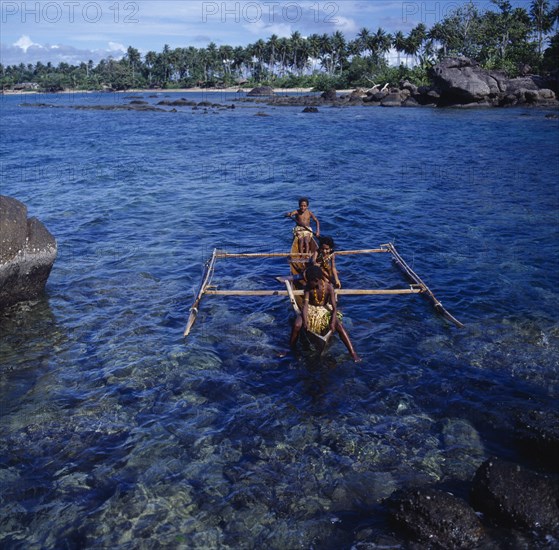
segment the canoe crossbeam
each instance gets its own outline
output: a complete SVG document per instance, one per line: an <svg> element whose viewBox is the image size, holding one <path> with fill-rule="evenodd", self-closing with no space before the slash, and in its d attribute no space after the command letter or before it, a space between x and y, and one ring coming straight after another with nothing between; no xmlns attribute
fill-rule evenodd
<svg viewBox="0 0 559 550"><path fill-rule="evenodd" d="M302 295L305 291L292 289L291 284L286 280L286 290L266 289L247 290L243 289L220 289L211 283L217 259L234 258L287 258L289 262L300 263L311 254L274 253L229 253L222 250L214 249L211 257L206 263L201 283L194 301L190 309L190 315L184 333L185 337L189 334L198 314L200 301L204 295L225 296L263 296L288 296L293 305L296 296ZM384 289L335 289L337 295L357 296L372 295L395 295L422 294L430 300L438 313L457 327L462 328L464 325L447 311L429 288L404 260L396 249L393 243L381 244L378 248L341 251L336 251L335 254L340 256L349 255L379 253L389 253L397 267L402 271L410 283L408 288Z"/></svg>
<svg viewBox="0 0 559 550"><path fill-rule="evenodd" d="M336 295L394 295L417 294L422 293L423 289L411 284L409 288L393 289L335 289ZM216 296L289 296L288 290L268 290L264 289L258 290L254 290L218 289L214 287L206 290L204 294ZM300 296L304 294L304 290L292 290L293 295Z"/></svg>

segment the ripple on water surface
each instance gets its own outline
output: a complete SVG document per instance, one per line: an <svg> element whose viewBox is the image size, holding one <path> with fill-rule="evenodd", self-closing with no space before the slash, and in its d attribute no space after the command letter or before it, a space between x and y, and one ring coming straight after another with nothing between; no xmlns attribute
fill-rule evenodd
<svg viewBox="0 0 559 550"><path fill-rule="evenodd" d="M324 109L318 119L299 115L298 109L267 109L269 117L253 117L254 109L242 107L210 116L199 113L136 113L19 109L5 97L1 147L6 175L2 192L22 199L56 236L60 250L43 299L16 306L0 317L0 364L2 400L2 543L11 547L38 548L120 546L211 548L350 548L356 531L368 526L389 533L369 512L397 488L435 484L461 489L489 453L520 460L510 438L517 413L554 409L558 391L557 194L557 124L536 111L461 112L452 110ZM281 214L296 207L298 195L308 195L324 234L332 235L340 249L365 248L392 241L449 310L467 325L461 332L444 323L421 296L340 297L344 321L363 362L354 366L339 338L320 360L304 347L284 357L290 330L290 307L284 298L204 298L194 330L185 342L181 334L207 258L214 247L238 251L286 251L291 243L291 225ZM282 288L274 279L288 271L284 260L219 261L213 281L220 289ZM384 253L370 257L338 257L338 268L345 288L397 288L406 283Z"/></svg>

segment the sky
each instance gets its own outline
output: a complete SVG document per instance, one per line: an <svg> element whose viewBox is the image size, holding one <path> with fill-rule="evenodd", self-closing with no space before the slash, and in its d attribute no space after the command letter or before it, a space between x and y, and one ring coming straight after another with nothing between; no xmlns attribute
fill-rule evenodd
<svg viewBox="0 0 559 550"><path fill-rule="evenodd" d="M374 32L380 27L389 32L400 30L406 33L420 22L430 27L468 0L198 0L0 0L1 11L0 30L0 63L7 65L42 62L77 64L91 60L95 63L110 56L119 60L130 46L137 48L143 56L150 50L160 52L166 43L172 48L192 46L202 48L213 42L217 45L245 46L260 39L266 40L273 34L286 38L297 30L304 36L341 31L349 41L364 27ZM472 0L481 12L496 9L490 0ZM510 0L513 5L529 8L530 0Z"/></svg>

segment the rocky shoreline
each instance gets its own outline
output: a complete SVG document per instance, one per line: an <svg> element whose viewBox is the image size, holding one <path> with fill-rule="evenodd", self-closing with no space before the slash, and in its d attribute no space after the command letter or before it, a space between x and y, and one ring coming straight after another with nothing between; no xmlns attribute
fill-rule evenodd
<svg viewBox="0 0 559 550"><path fill-rule="evenodd" d="M517 414L508 440L524 459L522 464L494 456L487 458L479 465L469 481L456 478L441 484L412 485L398 490L385 499L373 513L381 517L384 528L375 529L368 527L356 531L353 547L357 550L371 550L380 546L400 547L404 544L411 544L410 548L453 549L553 548L559 546L559 415L554 411L534 411ZM387 535L385 527L394 528L393 535Z"/></svg>
<svg viewBox="0 0 559 550"><path fill-rule="evenodd" d="M28 218L26 205L11 197L0 195L0 311L20 301L32 300L42 293L57 255L57 244L55 239L45 226L36 217Z"/></svg>
<svg viewBox="0 0 559 550"><path fill-rule="evenodd" d="M526 75L510 79L503 72L484 70L476 62L464 57L445 59L431 69L430 73L432 84L428 86L418 86L406 80L400 82L397 87L375 86L369 89L360 88L350 91L337 91L333 89L320 94L307 91L292 93L267 86L253 88L243 97L236 97L226 104L208 101L196 102L186 98L161 100L153 103L145 101L143 96L134 97L128 104L122 103L87 105L58 105L42 102L33 103L23 102L22 107L65 108L80 110L92 110L152 112L178 112L187 107L205 112L234 109L236 103L253 103L274 106L303 107L306 113L318 112L319 107L370 106L393 107L446 107L467 109L520 106L559 109L559 75L545 78L537 75ZM548 118L555 118L559 115L549 114ZM150 98L159 98L159 95L150 95Z"/></svg>
<svg viewBox="0 0 559 550"><path fill-rule="evenodd" d="M376 86L368 90L358 89L348 94L338 94L334 89L319 95L277 96L271 87L254 88L245 98L239 98L234 101L253 101L276 106L298 106L307 107L357 105L391 107L416 107L420 106L468 108L521 106L559 107L559 102L556 95L559 90L559 83L557 79L545 78L535 75L529 75L509 79L503 72L483 70L476 62L464 57L445 59L431 69L431 77L433 82L432 86L417 86L407 81L401 81L398 87Z"/></svg>

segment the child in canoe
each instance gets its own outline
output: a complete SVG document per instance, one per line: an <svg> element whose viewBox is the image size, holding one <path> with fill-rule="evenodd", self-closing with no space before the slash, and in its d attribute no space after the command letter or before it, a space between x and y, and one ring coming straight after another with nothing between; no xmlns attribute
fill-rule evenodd
<svg viewBox="0 0 559 550"><path fill-rule="evenodd" d="M324 281L330 283L337 289L341 288L341 284L335 262L334 249L334 242L332 238L324 236L319 238L319 248L309 259L304 269L300 274L284 277L275 277L278 281L283 283L287 280L294 281L308 280L307 271L312 267L320 267Z"/></svg>
<svg viewBox="0 0 559 550"><path fill-rule="evenodd" d="M313 232L311 228L311 219L316 223L316 233L317 238L320 234L320 225L318 220L314 214L308 209L309 201L307 197L301 197L298 202L299 206L298 210L287 212L283 216L293 218L296 224L293 230L294 237L298 239L299 253L306 253L310 252L310 241L313 235Z"/></svg>
<svg viewBox="0 0 559 550"><path fill-rule="evenodd" d="M309 265L317 265L322 271L324 279L329 282L337 289L341 288L341 284L339 278L335 263L334 248L334 240L330 237L323 237L319 239L319 248L313 255L309 261Z"/></svg>
<svg viewBox="0 0 559 550"><path fill-rule="evenodd" d="M301 329L310 330L319 334L326 334L329 330L338 332L352 358L356 362L361 362L360 358L355 351L348 334L341 322L337 311L334 287L328 282L324 280L322 270L317 266L311 266L307 271L307 283L305 288L302 312L297 317L293 325L290 341L291 348L295 347Z"/></svg>

